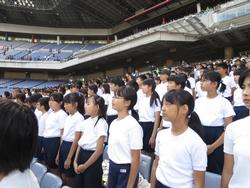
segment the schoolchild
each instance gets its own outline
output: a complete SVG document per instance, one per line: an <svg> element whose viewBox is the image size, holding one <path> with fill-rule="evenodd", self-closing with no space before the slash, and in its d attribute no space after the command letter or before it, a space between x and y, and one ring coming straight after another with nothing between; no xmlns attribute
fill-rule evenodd
<svg viewBox="0 0 250 188"><path fill-rule="evenodd" d="M195 101L195 112L198 114L204 129L204 140L207 145L208 151L208 165L207 170L214 173L221 174L223 166L223 148L224 130L227 125L232 122L232 118L235 114L235 113L231 104L229 101L217 93L217 90L220 86L220 90L222 93L225 88L225 84L221 83L221 78L219 73L214 71L209 71L204 73L201 82L201 89L207 92L207 96L199 98Z"/></svg>
<svg viewBox="0 0 250 188"><path fill-rule="evenodd" d="M128 187L132 187L136 188L138 181L138 173L140 162L140 153L143 146L143 133L142 129L140 125L134 117L138 117L133 109L134 105L136 104L137 96L136 91L132 88L128 86L124 86L119 88L116 94L113 99L112 105L114 109L118 112L118 117L111 123L109 133L110 134L108 144L108 155L110 160L108 180L108 188L113 188L122 187L120 188ZM131 110L132 114L133 115L129 115L129 110Z"/></svg>
<svg viewBox="0 0 250 188"><path fill-rule="evenodd" d="M92 97L88 98L86 102L85 107L86 114L91 116L83 122L81 128L82 134L80 139L78 142L78 146L74 161L74 170L77 175L75 181L75 188L87 188L91 187L96 188L102 188L102 173L103 175L102 166L103 157L102 155L104 146L104 142L107 136L107 130L108 126L104 116L106 116L105 109L105 103L103 98L97 95Z"/></svg>
<svg viewBox="0 0 250 188"><path fill-rule="evenodd" d="M172 127L170 128L159 131L156 140L155 153L156 157L153 165L151 181L151 188L161 188L180 187L185 188L204 187L205 181L205 174L207 163L207 148L202 139L202 127L198 115L193 111L194 107L194 100L192 95L188 92L184 90L170 90L163 98L163 104L162 108L163 114L163 119L172 123Z"/></svg>
<svg viewBox="0 0 250 188"><path fill-rule="evenodd" d="M50 171L55 174L59 175L57 169L58 167L56 163L56 157L59 149L61 136L62 136L62 130L67 116L66 112L62 109L63 101L63 95L60 93L54 93L50 95L49 105L52 110L49 114L46 121L45 125L45 129L43 135L44 139L43 140L44 151L45 163L48 167L49 171Z"/></svg>
<svg viewBox="0 0 250 188"><path fill-rule="evenodd" d="M80 139L81 133L79 129L79 124L83 122L84 118L82 114L80 113L79 113L78 109L83 109L84 107L84 100L82 100L80 96L76 93L72 93L65 96L63 102L64 100L64 106L67 113L69 114L66 119L64 123L63 129L63 133L61 138L61 142L59 150L57 157L58 167L59 165L59 171L63 180L65 185L72 186L74 185L74 179L73 179L75 175L73 165L74 158L77 147L78 140Z"/></svg>
<svg viewBox="0 0 250 188"><path fill-rule="evenodd" d="M223 171L222 178L221 188L238 188L249 187L250 183L250 162L249 164L250 158L249 148L250 136L250 116L245 117L228 125L225 132L224 145L225 160L224 165ZM250 70L247 70L240 76L239 81L239 85L242 89L243 100L247 108L250 110Z"/></svg>
<svg viewBox="0 0 250 188"><path fill-rule="evenodd" d="M160 121L160 116L161 106L160 99L158 94L155 90L156 85L154 80L150 78L145 80L144 79L142 86L142 90L144 94L139 101L138 109L139 119L139 123L142 127L143 131L143 150L147 152L153 152L154 150L156 136Z"/></svg>

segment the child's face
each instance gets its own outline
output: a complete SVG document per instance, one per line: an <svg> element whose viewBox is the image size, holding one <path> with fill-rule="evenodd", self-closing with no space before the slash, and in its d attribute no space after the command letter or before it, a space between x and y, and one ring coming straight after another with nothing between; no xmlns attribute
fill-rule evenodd
<svg viewBox="0 0 250 188"><path fill-rule="evenodd" d="M168 91L176 89L178 89L177 84L173 81L168 81L167 87Z"/></svg>
<svg viewBox="0 0 250 188"><path fill-rule="evenodd" d="M203 91L207 91L211 90L212 81L211 83L211 81L204 78L202 78L201 81L201 90Z"/></svg>
<svg viewBox="0 0 250 188"><path fill-rule="evenodd" d="M142 90L144 94L148 94L149 93L152 91L152 87L147 85L142 85Z"/></svg>
<svg viewBox="0 0 250 188"><path fill-rule="evenodd" d="M94 91L90 89L88 89L88 96L90 97L95 95Z"/></svg>
<svg viewBox="0 0 250 188"><path fill-rule="evenodd" d="M178 113L178 109L177 105L169 103L169 102L164 100L163 102L162 111L162 116L165 121L168 121L172 122L176 120Z"/></svg>
<svg viewBox="0 0 250 188"><path fill-rule="evenodd" d="M234 79L235 83L238 83L240 75L234 75Z"/></svg>
<svg viewBox="0 0 250 188"><path fill-rule="evenodd" d="M64 105L65 111L69 113L69 114L73 114L76 110L77 108L77 104L68 103L64 103Z"/></svg>
<svg viewBox="0 0 250 188"><path fill-rule="evenodd" d="M217 70L220 75L225 75L227 71L228 70L221 67L217 67Z"/></svg>
<svg viewBox="0 0 250 188"><path fill-rule="evenodd" d="M125 108L127 108L125 104L126 104L125 99L122 97L118 96L114 96L112 100L112 108L117 111L119 112L120 111L124 109Z"/></svg>
<svg viewBox="0 0 250 188"><path fill-rule="evenodd" d="M248 109L250 109L250 77L249 77L245 78L245 79L242 86L243 90L242 93L243 97L243 101Z"/></svg>
<svg viewBox="0 0 250 188"><path fill-rule="evenodd" d="M85 111L87 115L93 116L97 115L99 107L97 106L99 105L96 105L93 98L91 97L89 98L88 98L85 104Z"/></svg>
<svg viewBox="0 0 250 188"><path fill-rule="evenodd" d="M50 100L50 104L49 102L51 108L53 111L57 111L61 109L61 103L56 102L58 101Z"/></svg>

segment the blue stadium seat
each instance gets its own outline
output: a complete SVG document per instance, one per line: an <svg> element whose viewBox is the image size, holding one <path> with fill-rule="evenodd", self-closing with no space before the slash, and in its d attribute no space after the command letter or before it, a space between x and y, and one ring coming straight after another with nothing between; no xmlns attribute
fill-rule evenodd
<svg viewBox="0 0 250 188"><path fill-rule="evenodd" d="M106 160L104 159L109 160L108 153L107 154L108 146L106 145L103 152L103 160Z"/></svg>
<svg viewBox="0 0 250 188"><path fill-rule="evenodd" d="M40 163L36 162L31 166L32 173L33 172L37 179L40 185L42 179L46 173L47 171L47 167Z"/></svg>
<svg viewBox="0 0 250 188"><path fill-rule="evenodd" d="M139 172L143 177L145 179L149 182L150 181L151 169L152 158L150 156L143 154L141 154L141 159L140 163Z"/></svg>
<svg viewBox="0 0 250 188"><path fill-rule="evenodd" d="M48 172L49 173L46 173L42 179L40 184L40 188L61 188L62 186L62 182L61 178L60 178L57 176L53 174Z"/></svg>
<svg viewBox="0 0 250 188"><path fill-rule="evenodd" d="M205 187L208 188L220 188L221 178L221 176L217 174L209 172L206 172L205 177Z"/></svg>

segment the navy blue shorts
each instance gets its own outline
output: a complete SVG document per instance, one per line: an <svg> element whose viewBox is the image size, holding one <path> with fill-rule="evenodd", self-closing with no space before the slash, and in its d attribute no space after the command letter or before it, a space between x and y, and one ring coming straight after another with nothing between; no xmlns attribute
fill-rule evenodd
<svg viewBox="0 0 250 188"><path fill-rule="evenodd" d="M36 152L35 156L38 160L38 161L42 162L40 161L44 161L44 155L42 149L43 151L43 137L38 136L38 140Z"/></svg>
<svg viewBox="0 0 250 188"><path fill-rule="evenodd" d="M102 182L102 177L103 173L102 166L103 156L101 155L95 162L82 173L81 174L77 174L75 180L75 184L74 188L101 188L103 187ZM81 148L79 153L77 161L78 165L80 164L84 164L91 156L94 152L95 151L90 151L84 150Z"/></svg>
<svg viewBox="0 0 250 188"><path fill-rule="evenodd" d="M235 106L234 109L236 115L233 117L233 121L234 121L247 117L249 114L249 109L246 108L246 106Z"/></svg>
<svg viewBox="0 0 250 188"><path fill-rule="evenodd" d="M75 175L74 169L73 166L74 156L73 156L71 161L71 165L69 169L65 169L64 167L64 163L67 158L68 155L71 147L72 146L72 142L63 141L60 147L59 154L59 165L58 169L60 173L64 174L69 177L74 177Z"/></svg>
<svg viewBox="0 0 250 188"><path fill-rule="evenodd" d="M224 159L223 144L216 149L214 151L212 154L208 155L208 160L207 171L218 174L222 174L222 172L224 161ZM204 140L207 145L209 145L215 142L221 135L224 131L224 126L214 127L207 126L203 126L204 134Z"/></svg>
<svg viewBox="0 0 250 188"><path fill-rule="evenodd" d="M164 185L160 182L157 180L156 184L156 188L171 188L169 187Z"/></svg>
<svg viewBox="0 0 250 188"><path fill-rule="evenodd" d="M109 161L109 166L108 183L108 188L125 188L127 185L129 177L130 169L131 164L116 164L110 160ZM133 188L137 188L138 186L138 173L136 179L134 186L133 187Z"/></svg>
<svg viewBox="0 0 250 188"><path fill-rule="evenodd" d="M48 167L54 169L58 168L58 167L55 162L58 151L60 144L60 137L53 137L51 138L45 138L43 139L44 151L45 162Z"/></svg>
<svg viewBox="0 0 250 188"><path fill-rule="evenodd" d="M141 126L143 130L143 150L147 152L152 153L154 152L154 148L153 150L149 144L149 141L153 131L154 126L154 122L139 122L139 123Z"/></svg>

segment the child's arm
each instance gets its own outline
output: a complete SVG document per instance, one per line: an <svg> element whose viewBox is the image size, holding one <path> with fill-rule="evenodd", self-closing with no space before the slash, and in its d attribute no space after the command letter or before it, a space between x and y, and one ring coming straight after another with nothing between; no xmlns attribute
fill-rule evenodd
<svg viewBox="0 0 250 188"><path fill-rule="evenodd" d="M74 168L74 171L77 173L75 174L79 174L77 160L78 162L78 157L80 149L80 146L78 146L77 149L74 160L73 164Z"/></svg>
<svg viewBox="0 0 250 188"><path fill-rule="evenodd" d="M151 184L150 188L155 188L156 186L156 169L158 165L159 157L160 156L155 155L155 159L152 166L151 175L150 184L151 182L150 186Z"/></svg>
<svg viewBox="0 0 250 188"><path fill-rule="evenodd" d="M70 167L71 162L73 157L78 145L78 142L81 136L81 132L76 132L75 135L75 137L72 144L69 152L67 158L64 163L64 167L65 169L69 169Z"/></svg>
<svg viewBox="0 0 250 188"><path fill-rule="evenodd" d="M139 169L140 161L140 154L141 150L131 150L131 153L132 161L130 169L128 182L127 184L127 188L133 188L134 186L134 185L137 175Z"/></svg>
<svg viewBox="0 0 250 188"><path fill-rule="evenodd" d="M96 161L100 156L103 152L103 148L105 137L106 136L100 136L98 140L97 139L97 144L95 152L94 152L91 156L85 163L78 166L78 170L81 174L82 173Z"/></svg>
<svg viewBox="0 0 250 188"><path fill-rule="evenodd" d="M193 174L194 180L194 188L205 188L205 172L203 171L196 171L195 169Z"/></svg>
<svg viewBox="0 0 250 188"><path fill-rule="evenodd" d="M154 113L155 119L154 125L151 137L150 138L149 143L151 146L151 148L154 148L155 144L155 141L158 129L160 122L160 111Z"/></svg>

